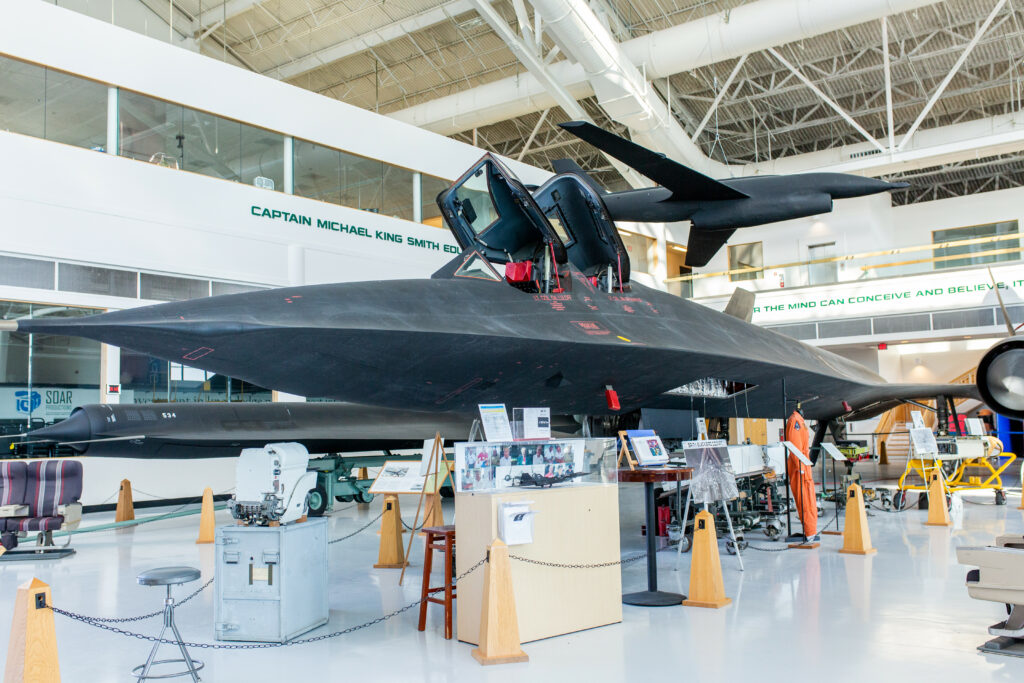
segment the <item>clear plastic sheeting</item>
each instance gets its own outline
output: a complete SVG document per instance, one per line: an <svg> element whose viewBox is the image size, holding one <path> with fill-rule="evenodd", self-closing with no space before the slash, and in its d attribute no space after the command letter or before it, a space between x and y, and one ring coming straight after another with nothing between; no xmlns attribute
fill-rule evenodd
<svg viewBox="0 0 1024 683"><path fill-rule="evenodd" d="M696 504L710 504L717 501L727 501L739 496L728 452L728 447L724 440L685 442L684 451L688 466L693 467L693 475L689 484L691 500Z"/></svg>

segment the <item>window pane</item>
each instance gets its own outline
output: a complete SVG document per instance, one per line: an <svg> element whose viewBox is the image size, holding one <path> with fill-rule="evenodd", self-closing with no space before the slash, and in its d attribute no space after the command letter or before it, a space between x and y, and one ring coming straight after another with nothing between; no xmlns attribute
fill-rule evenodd
<svg viewBox="0 0 1024 683"><path fill-rule="evenodd" d="M643 236L624 233L620 233L623 244L629 256L630 262L631 270L638 272L649 273L648 248L653 240Z"/></svg>
<svg viewBox="0 0 1024 683"><path fill-rule="evenodd" d="M214 296L221 295L242 293L247 292L258 291L262 288L254 286L232 283L212 281L212 293Z"/></svg>
<svg viewBox="0 0 1024 683"><path fill-rule="evenodd" d="M382 182L383 162L352 155L342 152L340 156L341 162L341 204L350 207L380 213L382 206ZM409 202L411 205L411 178L409 188Z"/></svg>
<svg viewBox="0 0 1024 683"><path fill-rule="evenodd" d="M54 289L54 262L4 256L0 256L0 284L43 289Z"/></svg>
<svg viewBox="0 0 1024 683"><path fill-rule="evenodd" d="M340 203L340 182L339 175L340 151L295 138L293 146L294 166L294 194L333 203Z"/></svg>
<svg viewBox="0 0 1024 683"><path fill-rule="evenodd" d="M728 246L729 266L730 270L750 267L759 268L763 267L763 244L759 242ZM742 273L730 274L730 281L754 280L762 277L764 271L757 270Z"/></svg>
<svg viewBox="0 0 1024 683"><path fill-rule="evenodd" d="M422 219L424 223L438 227L444 227L441 211L437 204L437 196L451 185L450 181L427 175L421 173L421 205Z"/></svg>
<svg viewBox="0 0 1024 683"><path fill-rule="evenodd" d="M46 70L46 102L45 135L46 139L100 151L105 150L106 140L107 86L52 70Z"/></svg>
<svg viewBox="0 0 1024 683"><path fill-rule="evenodd" d="M141 298L166 301L180 300L205 297L209 295L209 281L142 273L140 283Z"/></svg>
<svg viewBox="0 0 1024 683"><path fill-rule="evenodd" d="M270 391L243 381L164 360L122 348L120 352L120 378L122 386L122 403L200 402L269 402L273 399ZM145 421L147 417L141 412L136 415L127 414L125 419Z"/></svg>
<svg viewBox="0 0 1024 683"><path fill-rule="evenodd" d="M0 129L42 138L44 134L44 112L45 68L6 58L0 56Z"/></svg>
<svg viewBox="0 0 1024 683"><path fill-rule="evenodd" d="M183 160L182 107L145 96L140 94L122 90L119 94L119 155L175 168L181 168Z"/></svg>
<svg viewBox="0 0 1024 683"><path fill-rule="evenodd" d="M411 221L414 217L413 202L413 191L414 173L405 169L386 164L382 164L383 173L382 190L383 195L381 212L386 215Z"/></svg>
<svg viewBox="0 0 1024 683"><path fill-rule="evenodd" d="M137 273L133 271L127 271L88 266L69 264L60 264L58 286L60 290L133 298L137 298Z"/></svg>
<svg viewBox="0 0 1024 683"><path fill-rule="evenodd" d="M1019 233L1017 220L1006 222L933 231L933 243L938 243L1014 234ZM937 258L1019 248L1020 244L1019 239L1005 239L1003 240L935 249L933 254ZM979 256L970 256L960 259L937 260L934 264L935 269L947 269L998 262L1020 260L1020 251Z"/></svg>
<svg viewBox="0 0 1024 683"><path fill-rule="evenodd" d="M284 150L283 136L278 134L242 124L241 129L241 181L246 184L254 185L257 178L269 179L273 186L267 188L268 184L261 180L258 186L283 192L284 172L283 154Z"/></svg>
<svg viewBox="0 0 1024 683"><path fill-rule="evenodd" d="M190 109L183 109L182 126L183 162L182 167L186 170L214 177L236 181L240 181L241 124L209 114Z"/></svg>

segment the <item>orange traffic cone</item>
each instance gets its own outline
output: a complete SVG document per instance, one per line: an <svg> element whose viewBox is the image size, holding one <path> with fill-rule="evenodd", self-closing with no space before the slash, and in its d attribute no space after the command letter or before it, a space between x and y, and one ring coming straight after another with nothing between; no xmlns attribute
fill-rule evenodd
<svg viewBox="0 0 1024 683"><path fill-rule="evenodd" d="M707 510L702 510L695 519L689 590L689 597L681 602L685 606L691 606L711 608L721 608L731 603L731 599L725 596L721 567L713 517Z"/></svg>
<svg viewBox="0 0 1024 683"><path fill-rule="evenodd" d="M846 554L868 555L876 553L877 549L871 547L871 543L862 488L856 484L851 484L847 490L847 499L843 537L843 548L838 552Z"/></svg>

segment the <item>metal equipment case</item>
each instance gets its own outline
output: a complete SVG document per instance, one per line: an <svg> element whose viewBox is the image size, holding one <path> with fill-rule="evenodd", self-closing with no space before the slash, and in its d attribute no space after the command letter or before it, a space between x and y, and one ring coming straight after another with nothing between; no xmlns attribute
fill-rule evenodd
<svg viewBox="0 0 1024 683"><path fill-rule="evenodd" d="M273 642L284 642L326 623L329 611L327 584L327 519L313 518L303 522L277 526L221 526L217 528L215 583L216 593L215 630L217 640Z"/></svg>

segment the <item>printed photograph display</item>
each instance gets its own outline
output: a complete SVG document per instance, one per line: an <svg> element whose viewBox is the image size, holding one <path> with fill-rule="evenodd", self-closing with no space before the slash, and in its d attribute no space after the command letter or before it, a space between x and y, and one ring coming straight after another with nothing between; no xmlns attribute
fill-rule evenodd
<svg viewBox="0 0 1024 683"><path fill-rule="evenodd" d="M374 494L393 493L401 494L406 493L419 493L425 489L427 493L435 493L444 483L445 477L442 469L440 477L433 474L421 474L421 461L407 461L389 460L384 463L369 491Z"/></svg>
<svg viewBox="0 0 1024 683"><path fill-rule="evenodd" d="M652 435L639 435L631 436L630 441L638 462L642 466L649 466L667 463L668 459L667 451L664 446L659 436L651 434Z"/></svg>
<svg viewBox="0 0 1024 683"><path fill-rule="evenodd" d="M523 474L528 473L534 478L554 478L585 470L584 440L574 439L542 442L480 442L455 444L455 475L457 491L477 491L509 488L518 485Z"/></svg>

